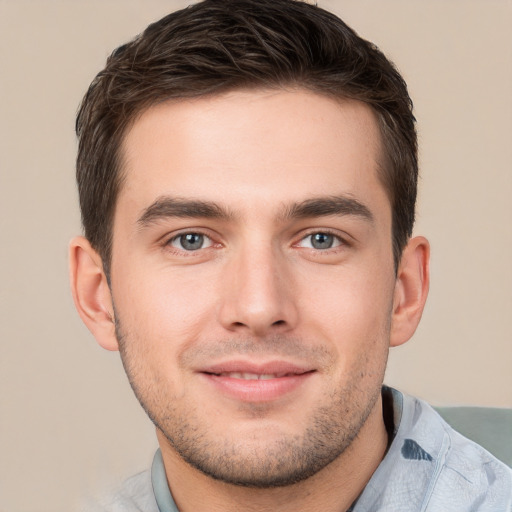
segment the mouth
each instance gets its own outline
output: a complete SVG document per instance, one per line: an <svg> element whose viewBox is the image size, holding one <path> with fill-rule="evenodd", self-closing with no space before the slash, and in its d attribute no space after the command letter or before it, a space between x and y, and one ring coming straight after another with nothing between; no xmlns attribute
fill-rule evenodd
<svg viewBox="0 0 512 512"><path fill-rule="evenodd" d="M215 394L219 393L225 396L238 401L259 403L277 400L298 391L316 372L316 370L283 362L275 362L259 365L253 363L233 361L212 366L199 372Z"/></svg>
<svg viewBox="0 0 512 512"><path fill-rule="evenodd" d="M289 377L297 375L292 373L273 373L263 374L243 372L224 372L217 374L211 374L221 377L226 377L234 379L251 380L268 380L286 377Z"/></svg>

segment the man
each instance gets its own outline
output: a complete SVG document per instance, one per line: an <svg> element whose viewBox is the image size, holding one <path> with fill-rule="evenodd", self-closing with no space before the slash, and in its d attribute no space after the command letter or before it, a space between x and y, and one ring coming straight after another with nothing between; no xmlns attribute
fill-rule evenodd
<svg viewBox="0 0 512 512"><path fill-rule="evenodd" d="M456 433L425 403L382 386L389 347L407 342L418 325L427 295L429 247L424 237L412 237L417 177L417 147L412 105L404 82L389 60L336 17L315 6L292 0L207 0L153 23L140 37L116 50L90 87L77 116L79 147L77 174L85 235L70 243L72 287L77 310L102 347L119 351L133 390L156 427L159 446L151 471L130 478L105 510L181 511L300 510L345 511L442 511L508 510L511 503L512 472L481 448Z"/></svg>

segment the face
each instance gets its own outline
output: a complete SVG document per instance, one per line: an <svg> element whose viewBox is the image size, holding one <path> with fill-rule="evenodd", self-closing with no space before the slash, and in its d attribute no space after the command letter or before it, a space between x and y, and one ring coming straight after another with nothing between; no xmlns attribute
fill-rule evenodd
<svg viewBox="0 0 512 512"><path fill-rule="evenodd" d="M118 337L123 363L136 394L172 452L206 474L227 482L258 487L285 485L312 475L341 455L377 407L387 357L395 281L391 237L391 207L377 175L381 151L376 119L368 107L356 101L336 101L310 92L298 91L238 91L211 98L161 104L146 111L126 134L123 149L125 179L118 198L113 229L112 293Z"/></svg>

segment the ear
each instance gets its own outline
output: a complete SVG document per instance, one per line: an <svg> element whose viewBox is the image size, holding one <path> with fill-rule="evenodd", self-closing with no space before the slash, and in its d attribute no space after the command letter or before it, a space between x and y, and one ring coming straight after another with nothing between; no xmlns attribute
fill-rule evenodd
<svg viewBox="0 0 512 512"><path fill-rule="evenodd" d="M103 268L102 260L98 253L93 249L88 240L83 237L76 237L70 243L69 253L71 289L75 306L81 318L101 346L108 350L118 350L118 344L115 332L114 312L111 294Z"/></svg>
<svg viewBox="0 0 512 512"><path fill-rule="evenodd" d="M391 330L390 346L398 346L409 340L414 333L420 321L428 294L429 284L429 267L430 247L428 241L423 237L416 237L411 239L403 251L397 275L395 286Z"/></svg>

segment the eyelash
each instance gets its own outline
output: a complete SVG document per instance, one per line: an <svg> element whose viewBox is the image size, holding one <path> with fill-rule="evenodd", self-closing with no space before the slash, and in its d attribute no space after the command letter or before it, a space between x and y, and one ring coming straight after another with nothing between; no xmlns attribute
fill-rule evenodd
<svg viewBox="0 0 512 512"><path fill-rule="evenodd" d="M184 231L174 235L166 240L163 245L165 248L176 254L193 256L205 249L209 249L215 246L219 246L221 244L216 243L211 235L199 229L197 230L190 230ZM195 250L188 250L182 247L175 247L172 243L181 240L179 239L188 235L197 235L203 237L211 243L206 247L201 247Z"/></svg>
<svg viewBox="0 0 512 512"><path fill-rule="evenodd" d="M308 249L317 253L322 254L329 254L343 249L352 245L347 241L347 237L343 237L337 232L335 232L329 229L316 229L310 231L301 237L298 242L292 245L295 247L299 247L299 244L305 240L315 235L319 235L320 234L324 235L331 236L336 240L337 245L324 249L319 249L312 247L303 247L303 249Z"/></svg>
<svg viewBox="0 0 512 512"><path fill-rule="evenodd" d="M306 249L319 254L330 254L338 251L345 247L349 247L352 245L343 237L329 229L315 229L301 236L299 240L291 246L294 247ZM201 230L190 230L175 234L164 243L165 247L175 253L180 255L185 254L190 256L194 256L198 253L216 246L220 246L221 244L215 242L212 236ZM209 245L206 247L201 247L194 250L192 249L188 250L183 247L175 247L173 243L188 235L195 235L200 236L209 241ZM313 247L301 247L300 244L314 235L326 235L334 238L334 242L336 245L322 249Z"/></svg>

